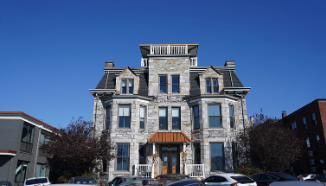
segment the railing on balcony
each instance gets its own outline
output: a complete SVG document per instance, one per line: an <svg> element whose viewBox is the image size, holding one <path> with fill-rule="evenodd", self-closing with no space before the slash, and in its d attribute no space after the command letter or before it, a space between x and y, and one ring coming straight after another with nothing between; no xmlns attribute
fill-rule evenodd
<svg viewBox="0 0 326 186"><path fill-rule="evenodd" d="M205 176L204 169L205 171L204 166L204 164L186 164L186 174L190 176L191 177L200 177L204 178Z"/></svg>
<svg viewBox="0 0 326 186"><path fill-rule="evenodd" d="M192 57L194 58L190 58L190 66L197 66L197 57Z"/></svg>
<svg viewBox="0 0 326 186"><path fill-rule="evenodd" d="M152 164L135 164L135 170L134 175L136 176L140 176L150 178L152 177Z"/></svg>
<svg viewBox="0 0 326 186"><path fill-rule="evenodd" d="M163 45L161 46L150 46L150 54L157 55L177 55L188 54L188 45Z"/></svg>
<svg viewBox="0 0 326 186"><path fill-rule="evenodd" d="M141 58L141 66L143 67L147 67L148 65L148 58Z"/></svg>

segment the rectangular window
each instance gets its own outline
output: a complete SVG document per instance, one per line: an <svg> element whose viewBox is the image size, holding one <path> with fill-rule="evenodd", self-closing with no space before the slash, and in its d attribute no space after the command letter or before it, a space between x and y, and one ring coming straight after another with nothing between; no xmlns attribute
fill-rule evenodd
<svg viewBox="0 0 326 186"><path fill-rule="evenodd" d="M160 81L159 84L160 82L160 93L167 93L167 76L161 76L159 77Z"/></svg>
<svg viewBox="0 0 326 186"><path fill-rule="evenodd" d="M293 121L292 124L292 129L296 130L294 131L297 132L297 128L296 121Z"/></svg>
<svg viewBox="0 0 326 186"><path fill-rule="evenodd" d="M140 128L143 129L145 128L145 115L146 109L145 108L147 107L141 106L140 109Z"/></svg>
<svg viewBox="0 0 326 186"><path fill-rule="evenodd" d="M110 129L111 115L111 109L112 108L108 107L106 109L106 128L107 130Z"/></svg>
<svg viewBox="0 0 326 186"><path fill-rule="evenodd" d="M320 136L318 135L316 135L316 149L320 149L321 148L320 141Z"/></svg>
<svg viewBox="0 0 326 186"><path fill-rule="evenodd" d="M309 137L306 137L306 142L308 149L310 146L310 142Z"/></svg>
<svg viewBox="0 0 326 186"><path fill-rule="evenodd" d="M117 170L120 170L129 171L129 145L127 144L118 144L117 154L116 158L117 156Z"/></svg>
<svg viewBox="0 0 326 186"><path fill-rule="evenodd" d="M312 123L315 127L317 125L317 121L316 118L315 113L312 113L311 115L312 119Z"/></svg>
<svg viewBox="0 0 326 186"><path fill-rule="evenodd" d="M172 93L179 93L179 76L172 76Z"/></svg>
<svg viewBox="0 0 326 186"><path fill-rule="evenodd" d="M306 119L306 117L303 117L303 121L304 129L307 130L308 129Z"/></svg>
<svg viewBox="0 0 326 186"><path fill-rule="evenodd" d="M130 119L131 121L130 112L130 106L126 105L124 106L119 106L119 128L130 128Z"/></svg>
<svg viewBox="0 0 326 186"><path fill-rule="evenodd" d="M233 111L233 106L229 106L229 111L230 123L230 127L233 128L234 128L234 121L233 114L234 116Z"/></svg>
<svg viewBox="0 0 326 186"><path fill-rule="evenodd" d="M208 78L210 79L206 79L206 93L217 93L218 91L218 83L217 79L216 79Z"/></svg>
<svg viewBox="0 0 326 186"><path fill-rule="evenodd" d="M49 138L46 134L42 133L41 133L39 145L40 149L44 144L47 144L49 140Z"/></svg>
<svg viewBox="0 0 326 186"><path fill-rule="evenodd" d="M221 127L221 123L220 110L220 105L210 105L208 106L209 112L209 127Z"/></svg>
<svg viewBox="0 0 326 186"><path fill-rule="evenodd" d="M139 164L146 164L146 144L142 145L139 145Z"/></svg>
<svg viewBox="0 0 326 186"><path fill-rule="evenodd" d="M159 129L162 130L167 130L167 108L159 108Z"/></svg>
<svg viewBox="0 0 326 186"><path fill-rule="evenodd" d="M26 175L27 171L28 163L27 161L18 160L17 165L15 176L15 182L24 182L25 178L26 180Z"/></svg>
<svg viewBox="0 0 326 186"><path fill-rule="evenodd" d="M180 120L180 108L172 108L172 129L180 130L181 129Z"/></svg>
<svg viewBox="0 0 326 186"><path fill-rule="evenodd" d="M126 80L122 80L122 94L133 94L133 86L134 88L133 84L133 80L131 79L124 79Z"/></svg>
<svg viewBox="0 0 326 186"><path fill-rule="evenodd" d="M211 171L216 170L224 170L225 159L224 156L224 147L223 143L212 143L210 144L211 156Z"/></svg>
<svg viewBox="0 0 326 186"><path fill-rule="evenodd" d="M46 171L46 165L42 164L37 164L36 169L36 174L35 172L36 177L45 177Z"/></svg>
<svg viewBox="0 0 326 186"><path fill-rule="evenodd" d="M193 109L193 117L194 125L194 129L199 129L200 128L199 119L199 107L198 106L194 106Z"/></svg>
<svg viewBox="0 0 326 186"><path fill-rule="evenodd" d="M24 121L22 136L22 140L20 140L27 143L31 143L32 145L33 141L33 138L34 126L29 124L25 122Z"/></svg>
<svg viewBox="0 0 326 186"><path fill-rule="evenodd" d="M232 142L232 154L233 166L233 170L236 170L238 166L238 157L237 144L236 142Z"/></svg>

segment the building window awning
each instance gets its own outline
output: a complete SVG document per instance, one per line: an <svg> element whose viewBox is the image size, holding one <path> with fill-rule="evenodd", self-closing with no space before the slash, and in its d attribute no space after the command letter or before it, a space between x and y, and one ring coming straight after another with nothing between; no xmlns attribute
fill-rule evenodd
<svg viewBox="0 0 326 186"><path fill-rule="evenodd" d="M17 151L9 150L1 150L0 148L0 156L3 155L16 156Z"/></svg>
<svg viewBox="0 0 326 186"><path fill-rule="evenodd" d="M157 132L150 138L149 138L147 142L151 143L160 142L176 142L180 143L185 142L191 142L191 140L182 132Z"/></svg>

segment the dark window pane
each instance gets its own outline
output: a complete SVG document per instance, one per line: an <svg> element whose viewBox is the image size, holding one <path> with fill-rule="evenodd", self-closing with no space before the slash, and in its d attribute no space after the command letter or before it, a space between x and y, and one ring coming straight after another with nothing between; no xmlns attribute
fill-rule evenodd
<svg viewBox="0 0 326 186"><path fill-rule="evenodd" d="M209 119L209 126L212 127L221 127L221 123L220 118L219 116L210 116Z"/></svg>
<svg viewBox="0 0 326 186"><path fill-rule="evenodd" d="M207 90L206 91L207 93L211 93L211 87L209 86L207 86Z"/></svg>
<svg viewBox="0 0 326 186"><path fill-rule="evenodd" d="M179 76L172 76L172 84L179 84Z"/></svg>
<svg viewBox="0 0 326 186"><path fill-rule="evenodd" d="M140 118L140 128L143 129L144 127L144 118Z"/></svg>
<svg viewBox="0 0 326 186"><path fill-rule="evenodd" d="M223 144L211 144L211 170L224 170L224 159Z"/></svg>
<svg viewBox="0 0 326 186"><path fill-rule="evenodd" d="M123 145L123 157L128 157L129 149L128 151L129 146L127 145Z"/></svg>
<svg viewBox="0 0 326 186"><path fill-rule="evenodd" d="M160 85L160 93L166 93L166 85Z"/></svg>
<svg viewBox="0 0 326 186"><path fill-rule="evenodd" d="M172 118L172 129L180 129L180 118Z"/></svg>
<svg viewBox="0 0 326 186"><path fill-rule="evenodd" d="M163 154L163 166L168 166L168 154Z"/></svg>
<svg viewBox="0 0 326 186"><path fill-rule="evenodd" d="M161 130L167 129L166 123L167 119L165 118L160 118L159 121L159 125Z"/></svg>
<svg viewBox="0 0 326 186"><path fill-rule="evenodd" d="M122 93L125 94L126 94L126 87L123 87L122 89Z"/></svg>
<svg viewBox="0 0 326 186"><path fill-rule="evenodd" d="M126 158L123 158L123 170L128 170L129 165L129 161L128 160L130 159Z"/></svg>
<svg viewBox="0 0 326 186"><path fill-rule="evenodd" d="M119 122L119 126L120 128L124 127L124 122L123 117L120 117Z"/></svg>
<svg viewBox="0 0 326 186"><path fill-rule="evenodd" d="M122 170L122 158L117 158L117 170Z"/></svg>
<svg viewBox="0 0 326 186"><path fill-rule="evenodd" d="M199 129L199 110L198 106L194 107L193 107L194 121L194 129Z"/></svg>
<svg viewBox="0 0 326 186"><path fill-rule="evenodd" d="M166 76L160 76L160 84L166 84Z"/></svg>
<svg viewBox="0 0 326 186"><path fill-rule="evenodd" d="M177 166L177 158L176 154L171 154L172 164L172 166Z"/></svg>
<svg viewBox="0 0 326 186"><path fill-rule="evenodd" d="M172 92L175 93L179 93L179 85L172 85Z"/></svg>
<svg viewBox="0 0 326 186"><path fill-rule="evenodd" d="M165 108L160 108L159 111L159 129L163 130L161 129L166 130L167 128L167 109Z"/></svg>
<svg viewBox="0 0 326 186"><path fill-rule="evenodd" d="M206 82L206 91L207 93L211 93L211 90L210 79L207 79Z"/></svg>
<svg viewBox="0 0 326 186"><path fill-rule="evenodd" d="M133 87L129 87L129 94L133 94Z"/></svg>

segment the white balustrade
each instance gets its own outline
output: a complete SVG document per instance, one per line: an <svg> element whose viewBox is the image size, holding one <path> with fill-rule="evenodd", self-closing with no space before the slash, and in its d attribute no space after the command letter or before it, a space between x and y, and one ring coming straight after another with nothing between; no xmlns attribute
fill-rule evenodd
<svg viewBox="0 0 326 186"><path fill-rule="evenodd" d="M190 66L197 66L197 57L192 57L194 58L190 58Z"/></svg>
<svg viewBox="0 0 326 186"><path fill-rule="evenodd" d="M205 176L205 172L204 174L205 169L204 168L204 164L186 164L186 170L187 174L191 177L200 177L204 178Z"/></svg>
<svg viewBox="0 0 326 186"><path fill-rule="evenodd" d="M148 58L141 58L141 66L143 67L147 67L148 65Z"/></svg>
<svg viewBox="0 0 326 186"><path fill-rule="evenodd" d="M150 46L150 54L161 55L177 55L188 54L188 45L179 45L181 46L175 45L164 45L160 46Z"/></svg>
<svg viewBox="0 0 326 186"><path fill-rule="evenodd" d="M134 174L135 176L139 176L148 177L148 178L152 177L152 165L150 164L135 164L135 170Z"/></svg>

